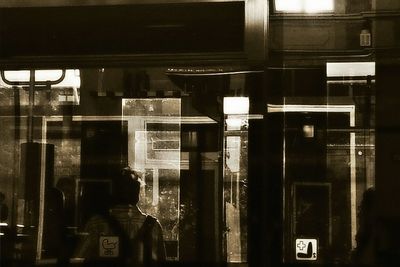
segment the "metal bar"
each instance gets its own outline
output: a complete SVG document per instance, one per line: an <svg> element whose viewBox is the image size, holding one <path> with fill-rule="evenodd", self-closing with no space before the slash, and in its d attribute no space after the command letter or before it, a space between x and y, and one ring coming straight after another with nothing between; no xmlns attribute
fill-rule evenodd
<svg viewBox="0 0 400 267"><path fill-rule="evenodd" d="M152 54L117 54L99 55L51 56L17 56L10 58L0 57L0 64L3 70L5 69L12 70L29 67L34 68L61 68L84 68L115 67L119 68L123 67L148 66L185 66L189 65L204 66L212 66L221 65L226 66L239 65L245 68L249 65L246 56L243 52L222 52L208 53L204 52L202 53L174 53Z"/></svg>
<svg viewBox="0 0 400 267"><path fill-rule="evenodd" d="M64 80L66 74L66 70L64 69L63 68L62 73L59 79L52 81L37 81L33 80L34 84L34 86L46 86L58 84ZM1 78L5 84L12 86L17 86L26 85L31 86L32 82L31 80L27 81L9 81L5 76L5 71L3 70L1 71L0 72ZM33 71L33 76L35 76L35 72L34 70L30 70L30 74L32 77L32 73Z"/></svg>
<svg viewBox="0 0 400 267"><path fill-rule="evenodd" d="M28 123L27 128L28 130L27 135L27 139L28 143L32 142L33 140L33 114L34 98L35 78L35 71L30 69L29 93L29 97L28 114Z"/></svg>
<svg viewBox="0 0 400 267"><path fill-rule="evenodd" d="M9 8L44 7L53 7L94 6L112 6L123 5L162 4L168 4L191 3L202 3L225 2L243 2L246 0L95 0L97 1L89 0L43 0L39 1L35 0L26 0L24 1L10 0L8 1L0 2L0 8Z"/></svg>
<svg viewBox="0 0 400 267"><path fill-rule="evenodd" d="M356 244L357 223L357 206L356 202L357 198L356 170L356 136L353 131L350 135L350 182L351 214L351 241L352 249L356 248L357 242ZM350 111L350 127L355 127L355 110Z"/></svg>

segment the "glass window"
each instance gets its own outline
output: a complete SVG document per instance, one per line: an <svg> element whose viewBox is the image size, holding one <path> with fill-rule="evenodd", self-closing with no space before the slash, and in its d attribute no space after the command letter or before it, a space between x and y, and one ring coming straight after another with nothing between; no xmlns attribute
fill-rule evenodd
<svg viewBox="0 0 400 267"><path fill-rule="evenodd" d="M132 69L112 68L27 71L3 71L0 86L1 116L0 142L3 148L0 152L1 197L2 205L1 232L4 257L17 264L27 262L39 264L69 262L74 265L91 258L84 252L96 229L103 229L100 237L111 235L107 242L115 241L115 224L108 220L114 211L136 219L134 205L122 201L126 189L132 197L134 193L119 185L122 167L130 166L132 175L141 179L138 206L140 212L156 217L162 229L162 242L168 262L199 263L247 263L247 194L248 178L247 174L249 111L249 97L224 97L234 94L233 90L226 91L224 81L231 79L234 85L243 85L246 76L231 78L225 75L214 77L203 76L194 82L188 77L167 77L167 68ZM115 252L96 243L100 256Z"/></svg>
<svg viewBox="0 0 400 267"><path fill-rule="evenodd" d="M283 70L283 72L291 72L289 79L298 85L285 92L284 105L268 105L270 116L281 116L283 127L282 146L283 176L282 191L284 239L283 248L283 262L290 263L315 262L321 264L329 264L333 262L350 265L353 261L358 249L363 246L362 239L365 234L365 220L363 212L366 196L375 189L375 62L349 62L347 63L326 63L326 86L314 85L315 89L321 96L304 96L301 86L304 79L312 79L313 75L323 76L323 71L307 70ZM300 71L301 75L295 73Z"/></svg>
<svg viewBox="0 0 400 267"><path fill-rule="evenodd" d="M227 262L236 263L247 262L247 215L248 205L247 200L248 174L248 154L248 127L249 97L224 97L224 104L225 123L224 138L224 194L225 216L227 231L226 249L227 253Z"/></svg>
<svg viewBox="0 0 400 267"><path fill-rule="evenodd" d="M334 7L334 1L332 0L275 0L275 10L281 12L286 12L307 13L324 12L333 11Z"/></svg>

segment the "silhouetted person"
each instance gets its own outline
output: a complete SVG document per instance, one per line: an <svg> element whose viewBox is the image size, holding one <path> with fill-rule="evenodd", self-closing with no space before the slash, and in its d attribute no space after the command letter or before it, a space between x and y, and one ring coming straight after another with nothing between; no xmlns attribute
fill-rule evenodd
<svg viewBox="0 0 400 267"><path fill-rule="evenodd" d="M45 196L44 216L43 235L43 241L42 254L44 257L61 259L65 251L64 245L65 239L65 228L64 205L64 198L63 193L59 190L53 187L46 189Z"/></svg>
<svg viewBox="0 0 400 267"><path fill-rule="evenodd" d="M109 264L113 266L153 266L165 260L165 251L162 230L160 223L154 217L145 214L137 207L141 185L140 177L128 167L122 170L120 176L115 179L114 196L115 203L108 213L95 215L88 222L84 228L87 233L79 247L75 257L85 258L85 262L96 266Z"/></svg>
<svg viewBox="0 0 400 267"><path fill-rule="evenodd" d="M10 252L11 252L9 227L6 221L8 218L8 208L6 204L5 203L5 196L1 191L0 194L0 223L1 221L0 228L0 266L6 265L10 259Z"/></svg>
<svg viewBox="0 0 400 267"><path fill-rule="evenodd" d="M361 202L359 210L359 227L356 236L357 246L354 252L353 257L353 261L357 266L361 265L371 265L375 264L376 258L376 224L375 201L375 190L372 188L370 188L364 192L362 201Z"/></svg>
<svg viewBox="0 0 400 267"><path fill-rule="evenodd" d="M0 193L0 222L3 222L7 220L8 216L8 208L6 204L5 203L5 196L1 191Z"/></svg>

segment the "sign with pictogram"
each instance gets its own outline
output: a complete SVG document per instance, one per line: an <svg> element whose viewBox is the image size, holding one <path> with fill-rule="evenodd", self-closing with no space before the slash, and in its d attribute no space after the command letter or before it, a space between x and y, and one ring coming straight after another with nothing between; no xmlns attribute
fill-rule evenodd
<svg viewBox="0 0 400 267"><path fill-rule="evenodd" d="M295 242L296 260L310 261L314 261L318 259L317 258L318 244L317 239L312 239L299 238L298 240L297 238Z"/></svg>
<svg viewBox="0 0 400 267"><path fill-rule="evenodd" d="M119 237L117 236L101 236L99 239L99 256L102 257L107 257L112 258L119 257Z"/></svg>

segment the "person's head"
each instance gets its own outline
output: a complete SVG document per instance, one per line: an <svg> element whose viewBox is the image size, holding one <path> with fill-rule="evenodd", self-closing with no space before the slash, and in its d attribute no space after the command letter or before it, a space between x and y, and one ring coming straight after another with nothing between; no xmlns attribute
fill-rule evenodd
<svg viewBox="0 0 400 267"><path fill-rule="evenodd" d="M139 199L140 190L142 182L137 172L136 172L129 167L124 167L126 168L121 169L119 176L115 180L115 199L118 204L126 204L135 205L138 203Z"/></svg>

